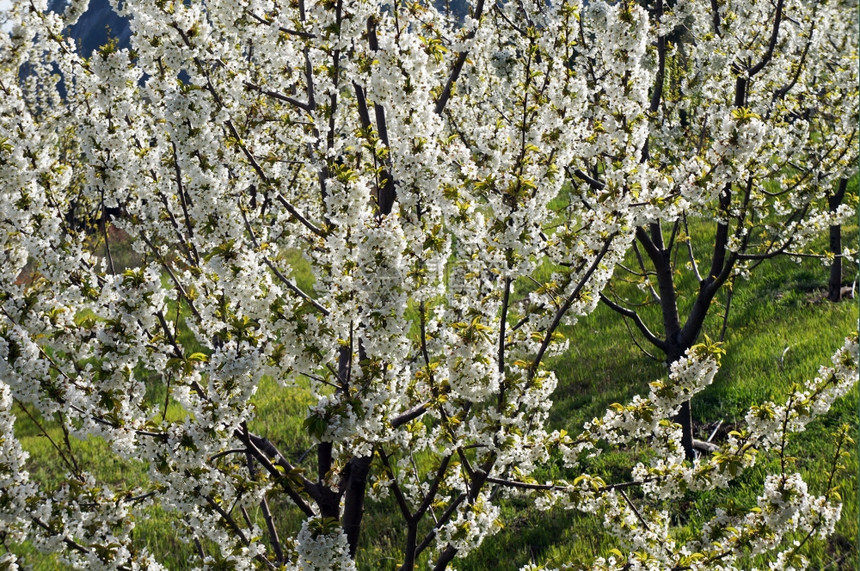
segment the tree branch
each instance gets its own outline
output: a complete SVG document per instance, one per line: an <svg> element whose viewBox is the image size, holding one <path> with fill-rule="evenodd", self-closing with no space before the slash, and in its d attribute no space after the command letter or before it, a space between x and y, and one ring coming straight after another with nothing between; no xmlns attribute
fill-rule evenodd
<svg viewBox="0 0 860 571"><path fill-rule="evenodd" d="M666 343L654 335L643 321L637 312L631 309L622 306L614 302L601 292L600 295L600 300L612 310L628 318L632 319L642 333L650 343L665 352L667 349Z"/></svg>
<svg viewBox="0 0 860 571"><path fill-rule="evenodd" d="M750 69L748 75L750 78L762 70L772 58L777 41L783 10L784 0L777 0L775 12L774 24L769 42L767 51L760 62Z"/></svg>
<svg viewBox="0 0 860 571"><path fill-rule="evenodd" d="M310 103L303 102L289 96L270 90L264 88L258 85L248 81L244 81L245 86L271 98L287 103L297 108L307 112L312 112L314 108Z"/></svg>
<svg viewBox="0 0 860 571"><path fill-rule="evenodd" d="M421 416L429 409L431 402L428 401L415 406L392 419L391 424L392 428L397 428Z"/></svg>
<svg viewBox="0 0 860 571"><path fill-rule="evenodd" d="M529 379L533 378L548 347L553 334L559 325L563 317L598 266L607 252L616 235L612 234L609 238L606 239L602 248L580 281L565 301L561 308L556 312L554 320L548 328L541 346L528 371L528 375Z"/></svg>
<svg viewBox="0 0 860 571"><path fill-rule="evenodd" d="M306 516L313 517L316 512L303 500L299 494L290 484L288 477L284 477L284 473L278 470L269 459L274 458L276 463L288 474L296 474L295 469L272 443L266 439L250 433L246 435L241 430L236 429L233 434L247 446L254 457L281 486L290 498ZM303 491L315 499L318 494L315 485L302 475L298 475L299 480L302 484Z"/></svg>
<svg viewBox="0 0 860 571"><path fill-rule="evenodd" d="M451 73L434 108L435 114L441 115L445 108L450 98L453 87L461 72L468 56L468 50L459 53ZM474 18L476 21L480 22L484 7L484 0L478 0L476 6ZM473 38L477 32L477 28L468 33L465 39L469 40Z"/></svg>

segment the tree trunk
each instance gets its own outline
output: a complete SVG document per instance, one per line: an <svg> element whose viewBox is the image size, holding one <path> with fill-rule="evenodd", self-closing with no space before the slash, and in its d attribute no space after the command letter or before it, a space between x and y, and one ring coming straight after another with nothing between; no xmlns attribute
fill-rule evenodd
<svg viewBox="0 0 860 571"><path fill-rule="evenodd" d="M684 343L682 337L684 332L680 324L676 293L671 264L671 251L663 249L662 232L657 225L652 225L651 232L651 238L653 246L649 252L649 247L643 243L650 256L654 266L659 288L661 309L664 324L666 363L670 365L681 358L692 343ZM682 404L682 408L673 420L682 426L682 444L687 458L691 460L695 457L693 446L693 423L690 400ZM701 327L700 322L696 328L696 335Z"/></svg>
<svg viewBox="0 0 860 571"><path fill-rule="evenodd" d="M841 226L836 225L829 228L830 236L830 250L836 254L830 269L830 273L828 283L828 294L827 299L833 302L837 302L841 300L842 262L841 258L837 252L841 252Z"/></svg>
<svg viewBox="0 0 860 571"><path fill-rule="evenodd" d="M837 302L841 300L842 264L841 253L842 249L841 238L841 225L834 225L829 227L829 246L830 252L834 255L834 259L830 269L830 274L828 282L828 294L827 299L833 302ZM828 206L831 213L837 210L843 199L846 191L847 183L847 179L840 179L838 188L836 192L828 197Z"/></svg>
<svg viewBox="0 0 860 571"><path fill-rule="evenodd" d="M692 461L695 457L695 453L693 443L694 439L693 432L693 420L691 410L691 399L683 403L679 412L676 416L675 421L680 424L682 429L681 442L687 459Z"/></svg>
<svg viewBox="0 0 860 571"><path fill-rule="evenodd" d="M399 569L403 571L413 571L416 563L417 539L417 521L410 520L407 524L407 536L405 553L403 565Z"/></svg>
<svg viewBox="0 0 860 571"><path fill-rule="evenodd" d="M691 410L691 401L688 400L681 405L680 411L675 415L673 420L681 426L681 442L687 459L692 460L696 457L693 444L694 439L693 428L693 420ZM671 339L669 342L670 347L667 353L667 365L671 365L682 357L688 347L683 347L676 343L673 343Z"/></svg>
<svg viewBox="0 0 860 571"><path fill-rule="evenodd" d="M449 563L453 560L456 555L457 551L456 549L449 545L448 545L439 556L434 567L433 566L433 571L444 571L447 567Z"/></svg>
<svg viewBox="0 0 860 571"><path fill-rule="evenodd" d="M367 480L372 456L352 458L348 464L344 478L345 482L344 505L342 524L349 546L350 554L354 559L357 549L364 509L364 502Z"/></svg>
<svg viewBox="0 0 860 571"><path fill-rule="evenodd" d="M672 261L672 249L678 245L674 242L666 249L659 223L653 223L648 228L638 227L635 235L650 259L658 285L661 312L663 320L663 340L653 336L648 339L666 355L666 364L670 365L680 359L695 342L701 332L707 314L714 297L730 275L738 257L727 254L727 244L729 233L728 224L718 224L711 267L707 277L700 282L698 292L683 327L680 322ZM682 443L687 459L695 459L695 444L690 401L684 403L674 419L682 427ZM720 199L721 211L728 212L731 199L731 187L727 186ZM615 306L615 310L625 314L626 309Z"/></svg>

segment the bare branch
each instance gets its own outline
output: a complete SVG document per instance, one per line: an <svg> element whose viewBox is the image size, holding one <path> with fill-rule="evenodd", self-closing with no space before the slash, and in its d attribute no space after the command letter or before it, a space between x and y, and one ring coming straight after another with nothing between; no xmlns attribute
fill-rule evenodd
<svg viewBox="0 0 860 571"><path fill-rule="evenodd" d="M313 108L310 103L303 102L291 97L275 91L269 90L251 82L245 81L244 85L249 88L257 91L262 94L272 98L289 104L304 111L309 112L313 111Z"/></svg>
<svg viewBox="0 0 860 571"><path fill-rule="evenodd" d="M430 407L430 402L428 401L415 406L399 415L391 420L391 424L392 428L397 428L423 415Z"/></svg>
<svg viewBox="0 0 860 571"><path fill-rule="evenodd" d="M651 344L666 352L667 347L665 342L652 333L636 311L622 306L614 302L601 292L600 295L600 300L611 309L627 318L632 319L642 333Z"/></svg>

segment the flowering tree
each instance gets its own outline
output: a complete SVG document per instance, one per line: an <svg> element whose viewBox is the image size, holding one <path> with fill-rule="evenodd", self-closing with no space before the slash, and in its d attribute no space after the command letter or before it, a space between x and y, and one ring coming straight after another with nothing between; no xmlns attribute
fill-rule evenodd
<svg viewBox="0 0 860 571"><path fill-rule="evenodd" d="M836 184L856 172L858 131L857 22L853 3L815 2L808 5L781 1L773 3L728 2L724 5L687 3L666 14L660 0L651 9L664 28L656 42L656 81L648 108L653 124L643 158L653 173L652 185L662 188L671 204L660 217L636 228L635 264L617 269L617 281L634 281L642 293L637 298L614 284L600 297L605 304L636 325L640 334L672 364L696 342L718 292L739 276L748 278L752 270L764 261L780 255L815 256L833 263L841 278L841 261L853 253L831 236L832 253L810 251L810 241L828 227L835 229L855 211L841 200L846 188ZM679 415L687 457L693 458L694 444L690 406L685 403ZM580 180L596 189L605 188L597 160L590 171L577 173ZM648 324L648 316L636 308L654 303L661 309L655 323Z"/></svg>
<svg viewBox="0 0 860 571"><path fill-rule="evenodd" d="M159 562L130 539L135 522L153 503L182 514L182 535L198 549L194 565L221 568L353 569L367 496L376 488L393 495L404 531L400 569L413 569L420 557L442 570L499 528L498 491L535 494L545 508L557 504L602 515L625 549L596 567L730 568L738 557L766 552L796 562L796 548L780 551L786 533L827 534L840 512L833 489L816 498L786 466L768 479L757 508L747 514L718 514L695 543L675 544L664 513L636 508L624 490L634 486L658 497L723 486L756 461L756 450L774 448L784 455L785 436L824 411L855 382L857 342L849 339L828 368L784 403L758 406L723 451L704 461L684 462L678 426L664 420L713 378L721 349L699 344L674 360L669 380L654 382L649 396L615 408L575 437L544 428L556 379L543 360L566 347L560 327L591 311L638 229L666 218L686 203L711 200L698 186L673 191L654 164L660 126L653 102L664 81L668 10L650 14L634 4L475 3L465 15L421 3L127 0L114 6L131 20L132 50L109 45L85 59L62 34L86 9L87 1L72 1L64 14L48 13L44 1L15 3L9 35L0 35L0 190L2 257L0 360L0 530L7 542L26 539L82 568L159 568ZM29 478L14 428L13 405L55 419L66 435L102 437L119 457L147 464L148 485L134 490L101 482L78 466L68 438L54 446L69 468L66 484L44 490ZM317 399L304 424L316 443L313 467L291 461L268 436L248 430L255 411L251 400L263 376L289 391L307 381ZM628 482L605 482L580 468L601 442L619 446L643 438L658 452L651 463L638 465ZM108 212L144 261L124 270L114 262ZM105 256L93 255L90 236L69 221L72 208L99 217ZM574 480L539 484L529 474L552 457L579 474ZM279 530L267 499L282 496L305 521L298 530ZM547 263L558 270L523 302L517 289ZM299 250L315 282L304 288L284 254ZM600 179L570 194L568 173L592 171L597 160ZM165 402L147 399L147 382L163 388ZM0 563L15 568L15 556L5 552ZM18 279L29 260L29 279Z"/></svg>

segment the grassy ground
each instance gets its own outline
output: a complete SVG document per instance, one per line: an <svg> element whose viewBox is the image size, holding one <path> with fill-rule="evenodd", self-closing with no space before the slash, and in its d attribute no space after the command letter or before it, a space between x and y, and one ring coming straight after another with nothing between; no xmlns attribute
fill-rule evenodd
<svg viewBox="0 0 860 571"><path fill-rule="evenodd" d="M717 441L742 418L750 405L767 399L780 400L792 384L810 378L857 325L857 306L851 301L834 304L822 300L828 272L814 260L797 265L786 259L761 266L751 282L736 282L725 340L727 355L713 384L694 401L693 413L700 425L700 437L707 438L712 428L721 421ZM627 330L617 316L602 306L567 332L571 350L551 363L560 380L550 421L551 428L563 428L575 434L586 421L603 413L609 403L628 401L634 394L647 392L647 383L664 374L665 366L646 357L631 341ZM456 561L457 570L514 570L531 561L554 566L569 560L585 563L615 546L605 535L598 520L575 513L557 510L546 513L535 510L527 500L517 499L503 503L504 529L464 561ZM259 414L250 429L269 436L293 459L299 458L312 444L301 423L311 397L307 390L282 390L273 382L264 382L255 398ZM849 397L838 403L830 414L814 423L791 443L798 467L813 491L822 492L833 447L830 435L842 422L857 426L858 394L856 387ZM842 476L843 516L832 539L810 544L806 550L816 569L854 569L858 563L857 455L852 455ZM358 563L361 570L394 569L402 543L393 502L370 503ZM152 550L171 569L185 569L193 548L175 539L171 531L177 524L177 515L153 508L149 521L141 522L135 531L136 541ZM684 498L681 536L708 519L716 507L731 501L751 506L768 465L747 474L729 491ZM111 455L102 441L92 439L73 444L83 468L116 485L135 485L144 479L145 466L123 463ZM30 473L49 488L60 484L64 468L42 431L20 411L15 431L30 454ZM613 452L602 455L591 469L609 479L621 478L636 461L634 453ZM61 568L54 557L37 554L26 545L14 548L29 568L48 571ZM725 297L723 293L705 327L712 339L719 336ZM294 528L300 522L275 503L273 507L286 528ZM53 439L62 439L62 433L48 422L42 422ZM557 475L553 467L536 479ZM154 393L150 397L157 401L164 396Z"/></svg>

